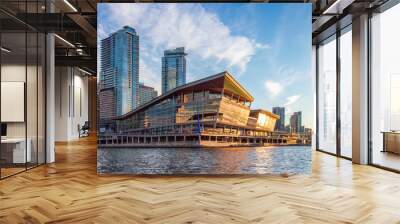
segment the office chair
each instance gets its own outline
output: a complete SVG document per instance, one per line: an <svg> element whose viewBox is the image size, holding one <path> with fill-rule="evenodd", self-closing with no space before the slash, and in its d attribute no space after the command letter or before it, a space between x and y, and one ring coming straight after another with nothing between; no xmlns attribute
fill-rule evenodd
<svg viewBox="0 0 400 224"><path fill-rule="evenodd" d="M89 130L90 128L89 121L85 121L84 125L80 128L79 133L79 138L81 137L85 137L89 136Z"/></svg>

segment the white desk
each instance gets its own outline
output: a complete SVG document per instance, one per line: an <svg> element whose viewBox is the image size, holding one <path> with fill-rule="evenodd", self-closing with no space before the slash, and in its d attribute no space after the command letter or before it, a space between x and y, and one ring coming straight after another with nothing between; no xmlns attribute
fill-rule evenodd
<svg viewBox="0 0 400 224"><path fill-rule="evenodd" d="M12 162L15 163L20 163L31 162L31 138L30 140L29 137L25 143L25 138L4 138L6 139L1 139L1 141L2 147L6 146L8 149L8 147L12 147L12 152L13 150L12 157ZM26 142L28 143L25 152L25 148Z"/></svg>

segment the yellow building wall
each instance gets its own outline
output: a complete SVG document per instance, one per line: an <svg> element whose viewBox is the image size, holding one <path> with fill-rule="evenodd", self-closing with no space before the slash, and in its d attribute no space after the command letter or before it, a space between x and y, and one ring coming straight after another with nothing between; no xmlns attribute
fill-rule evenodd
<svg viewBox="0 0 400 224"><path fill-rule="evenodd" d="M260 113L258 114L257 127L261 128L266 129L269 131L274 131L275 125L277 119L276 118L263 113Z"/></svg>
<svg viewBox="0 0 400 224"><path fill-rule="evenodd" d="M222 112L222 116L219 121L231 123L233 125L246 125L247 123L250 112L250 110L248 107L241 104L233 101L226 98L223 98L221 101L219 111L220 115Z"/></svg>

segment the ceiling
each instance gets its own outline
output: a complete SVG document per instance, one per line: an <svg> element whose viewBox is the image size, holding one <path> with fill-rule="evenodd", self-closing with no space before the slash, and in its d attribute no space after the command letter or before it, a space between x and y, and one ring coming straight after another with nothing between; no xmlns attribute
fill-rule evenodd
<svg viewBox="0 0 400 224"><path fill-rule="evenodd" d="M18 32L26 28L41 32L55 32L58 36L56 39L56 65L71 65L78 66L96 74L96 67L97 48L96 40L97 16L96 7L97 3L116 2L172 2L165 0L145 0L141 1L125 0L19 0L1 0L0 5L0 16L1 28L3 32ZM311 3L313 12L312 21L312 29L313 43L317 42L321 39L335 31L339 20L347 20L351 22L351 17L367 10L372 9L386 2L388 0L265 0L252 0L249 2L290 3ZM217 2L215 1L202 0L187 1L180 2ZM250 1L220 0L219 2L248 2Z"/></svg>

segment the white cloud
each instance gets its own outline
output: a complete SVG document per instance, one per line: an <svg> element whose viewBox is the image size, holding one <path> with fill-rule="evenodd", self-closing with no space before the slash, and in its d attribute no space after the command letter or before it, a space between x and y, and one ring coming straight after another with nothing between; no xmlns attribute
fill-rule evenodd
<svg viewBox="0 0 400 224"><path fill-rule="evenodd" d="M286 106L288 107L285 107L285 114L289 117L292 115L293 111L293 110L290 106Z"/></svg>
<svg viewBox="0 0 400 224"><path fill-rule="evenodd" d="M158 73L152 69L152 67L147 64L144 60L140 59L139 64L139 66L140 82L144 82L145 85L153 87L156 91L157 89L159 96L161 93L161 74Z"/></svg>
<svg viewBox="0 0 400 224"><path fill-rule="evenodd" d="M254 40L244 36L232 34L231 30L219 19L217 15L207 11L200 5L196 4L160 4L156 5L144 4L112 4L109 15L112 15L111 20L119 26L129 25L136 29L139 34L140 41L149 42L145 44L157 48L161 58L162 51L169 48L184 46L189 54L196 56L203 60L209 60L213 63L219 63L223 64L223 70L229 70L234 67L239 73L243 73L251 59L257 49L269 49L269 44L259 43Z"/></svg>
<svg viewBox="0 0 400 224"><path fill-rule="evenodd" d="M103 25L102 24L98 24L97 30L97 34L99 38L99 39L103 39L107 37L107 33Z"/></svg>
<svg viewBox="0 0 400 224"><path fill-rule="evenodd" d="M299 95L293 95L286 98L286 103L284 105L287 107L292 105L298 101L301 97L301 95L297 94Z"/></svg>
<svg viewBox="0 0 400 224"><path fill-rule="evenodd" d="M294 70L294 69L284 65L278 68L273 76L275 77L279 77L280 81L266 80L265 83L265 87L272 97L274 97L278 95L283 92L286 88L294 83L295 83L302 79L307 78L301 73Z"/></svg>
<svg viewBox="0 0 400 224"><path fill-rule="evenodd" d="M267 90L270 94L270 95L274 97L275 96L279 95L282 91L283 89L283 85L278 82L276 82L271 80L267 80L265 83L265 86Z"/></svg>
<svg viewBox="0 0 400 224"><path fill-rule="evenodd" d="M268 44L266 44L256 43L255 46L260 49L271 49L271 46Z"/></svg>

